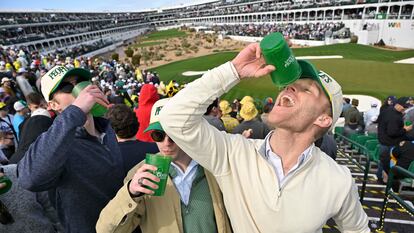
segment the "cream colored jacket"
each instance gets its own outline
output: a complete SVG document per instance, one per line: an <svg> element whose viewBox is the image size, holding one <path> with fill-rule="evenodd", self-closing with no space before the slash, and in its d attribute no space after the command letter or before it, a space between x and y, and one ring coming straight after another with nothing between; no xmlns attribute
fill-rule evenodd
<svg viewBox="0 0 414 233"><path fill-rule="evenodd" d="M136 172L143 164L143 161L129 171L127 176L124 181L124 186L120 189L116 195L106 206L101 212L96 227L97 233L110 233L114 232L125 233L131 232L139 225L143 233L183 233L183 225L181 211L181 204L180 197L171 179L168 178L164 196L158 197L149 195L145 195L135 198L131 198L128 189L129 182L133 177ZM232 233L231 227L223 202L221 192L213 176L206 170L205 174L211 195L218 233Z"/></svg>
<svg viewBox="0 0 414 233"><path fill-rule="evenodd" d="M207 123L202 117L210 103L216 98L223 94L239 82L238 76L233 65L228 62L208 72L182 90L167 103L161 111L160 121L167 134L190 156L214 175L223 193L224 202L235 233L279 233L322 232L322 228L328 219L333 217L342 232L370 232L368 225L368 219L358 199L357 188L348 169L338 164L324 153L314 146L310 158L287 180L283 187L280 187L274 170L264 157L265 153L264 141L247 139L240 135L233 135L218 131Z"/></svg>

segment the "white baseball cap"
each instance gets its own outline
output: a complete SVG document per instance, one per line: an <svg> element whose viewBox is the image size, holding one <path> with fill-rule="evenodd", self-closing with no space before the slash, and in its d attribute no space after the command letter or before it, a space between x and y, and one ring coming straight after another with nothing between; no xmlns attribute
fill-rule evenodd
<svg viewBox="0 0 414 233"><path fill-rule="evenodd" d="M151 110L150 121L150 123L149 126L143 131L146 132L153 130L157 130L164 131L161 125L159 120L159 116L160 112L163 107L171 98L163 98L165 99L161 99L154 103L154 104Z"/></svg>
<svg viewBox="0 0 414 233"><path fill-rule="evenodd" d="M67 67L63 66L55 66L44 75L41 79L41 91L44 97L47 102L50 101L50 96L57 88L60 84L64 78L71 76L76 76L85 81L87 80L89 81L91 77L91 75L89 71L85 69L79 68L68 69Z"/></svg>
<svg viewBox="0 0 414 233"><path fill-rule="evenodd" d="M14 106L15 111L20 111L27 107L26 103L23 101L18 101L14 103L13 108Z"/></svg>

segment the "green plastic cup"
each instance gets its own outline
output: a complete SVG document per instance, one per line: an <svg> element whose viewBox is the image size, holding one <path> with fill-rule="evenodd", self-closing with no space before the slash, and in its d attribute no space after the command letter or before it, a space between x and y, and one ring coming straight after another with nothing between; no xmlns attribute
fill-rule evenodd
<svg viewBox="0 0 414 233"><path fill-rule="evenodd" d="M104 116L107 111L108 111L107 108L97 103L92 107L92 108L90 112L93 116L97 117L101 117ZM92 84L90 81L84 81L79 83L73 88L72 93L73 97L77 97L82 90L86 87Z"/></svg>
<svg viewBox="0 0 414 233"><path fill-rule="evenodd" d="M12 182L8 177L4 175L5 176L0 177L0 183L5 183L6 185L6 186L0 189L0 195L5 193L9 191L10 190L12 186Z"/></svg>
<svg viewBox="0 0 414 233"><path fill-rule="evenodd" d="M411 126L412 124L412 122L410 121L406 121L404 122L405 126Z"/></svg>
<svg viewBox="0 0 414 233"><path fill-rule="evenodd" d="M159 183L155 182L159 186L158 189L153 189L148 187L148 189L153 190L154 192L153 196L163 196L164 194L168 178L170 165L172 158L168 156L166 156L159 154L151 154L147 153L146 156L145 163L148 164L153 165L157 167L157 171L151 172L152 173L160 179Z"/></svg>
<svg viewBox="0 0 414 233"><path fill-rule="evenodd" d="M265 60L267 64L275 66L276 70L270 73L270 75L273 82L275 85L283 87L292 83L299 79L302 73L301 68L288 44L281 33L276 32L270 34L263 38L260 44L261 49Z"/></svg>

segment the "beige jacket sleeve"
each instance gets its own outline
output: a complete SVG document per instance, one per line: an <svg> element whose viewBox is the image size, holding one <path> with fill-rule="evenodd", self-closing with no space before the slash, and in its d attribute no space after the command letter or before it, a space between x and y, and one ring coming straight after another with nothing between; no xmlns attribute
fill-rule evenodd
<svg viewBox="0 0 414 233"><path fill-rule="evenodd" d="M367 215L364 211L359 200L359 196L357 187L353 179L349 189L348 188L348 193L344 201L340 210L337 215L333 216L334 220L338 226L341 232L348 233L367 233L371 232L368 226L368 219Z"/></svg>
<svg viewBox="0 0 414 233"><path fill-rule="evenodd" d="M141 218L145 211L145 207L144 194L140 197L136 198L132 198L129 193L128 188L129 183L131 179L140 165L140 164L129 171L127 176L124 181L124 186L118 191L116 195L105 207L101 212L98 220L96 225L96 229L97 233L121 232L123 233L128 232L132 232L136 227L140 225Z"/></svg>
<svg viewBox="0 0 414 233"><path fill-rule="evenodd" d="M160 115L160 122L166 132L186 153L214 175L216 176L225 174L229 172L229 166L228 159L229 149L234 142L230 142L230 138L236 135L229 135L214 128L202 117L208 107L212 102L239 82L237 73L230 61L222 65L207 72L200 78L191 83L171 99L162 109Z"/></svg>

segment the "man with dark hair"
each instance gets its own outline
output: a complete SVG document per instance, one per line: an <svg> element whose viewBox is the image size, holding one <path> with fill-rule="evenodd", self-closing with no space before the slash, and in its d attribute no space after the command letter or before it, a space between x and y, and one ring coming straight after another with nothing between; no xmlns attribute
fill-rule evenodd
<svg viewBox="0 0 414 233"><path fill-rule="evenodd" d="M378 139L381 145L380 153L382 157L378 165L377 174L378 181L381 183L383 181L382 172L383 165L381 161L388 159L391 147L396 146L401 142L409 139L408 132L412 130L413 126L411 125L405 125L403 119L403 114L405 110L410 106L408 102L410 98L406 97L401 97L396 101L395 105L384 109L383 111L380 111L378 122Z"/></svg>
<svg viewBox="0 0 414 233"><path fill-rule="evenodd" d="M140 162L145 159L146 153L157 153L159 150L155 143L145 142L137 140L135 136L139 128L139 124L137 118L135 114L129 107L124 104L117 104L110 108L106 115L110 121L116 135L123 159L123 163L125 174L133 167Z"/></svg>
<svg viewBox="0 0 414 233"><path fill-rule="evenodd" d="M52 124L53 120L50 115L50 113L46 110L47 104L45 100L41 94L34 92L26 96L27 104L31 112L30 117L25 119L21 124L19 128L20 132L19 135L20 139L19 144L16 151L10 159L10 163L16 164L21 160L26 152L30 146L43 132L47 131Z"/></svg>
<svg viewBox="0 0 414 233"><path fill-rule="evenodd" d="M221 116L221 111L219 107L219 102L218 98L214 100L212 104L209 105L203 117L207 120L208 123L212 125L216 128L221 131L225 131L226 130L222 121L220 120Z"/></svg>

